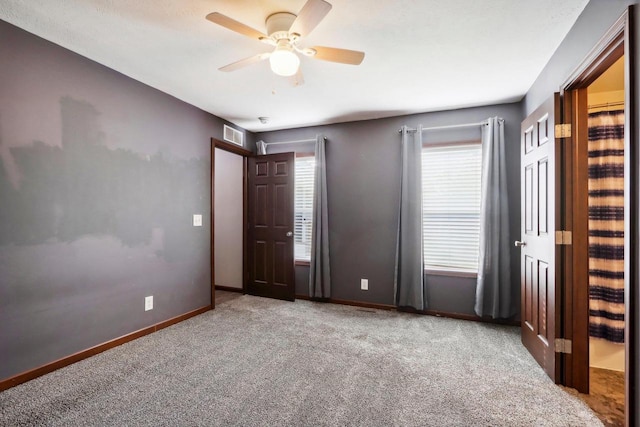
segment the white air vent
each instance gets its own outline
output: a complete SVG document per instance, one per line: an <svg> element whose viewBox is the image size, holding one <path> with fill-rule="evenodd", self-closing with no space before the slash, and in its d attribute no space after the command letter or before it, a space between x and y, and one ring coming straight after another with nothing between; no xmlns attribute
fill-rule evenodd
<svg viewBox="0 0 640 427"><path fill-rule="evenodd" d="M223 136L224 140L243 147L243 139L244 133L229 126L225 124L224 127L224 134Z"/></svg>

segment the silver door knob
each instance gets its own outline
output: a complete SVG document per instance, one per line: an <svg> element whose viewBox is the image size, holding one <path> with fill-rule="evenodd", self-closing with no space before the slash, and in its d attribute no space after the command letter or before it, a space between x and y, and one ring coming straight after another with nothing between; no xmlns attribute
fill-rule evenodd
<svg viewBox="0 0 640 427"><path fill-rule="evenodd" d="M293 234L293 232L291 231L287 232L286 235L287 237L291 237Z"/></svg>
<svg viewBox="0 0 640 427"><path fill-rule="evenodd" d="M520 241L515 241L514 244L515 247L519 247L526 246L526 242Z"/></svg>

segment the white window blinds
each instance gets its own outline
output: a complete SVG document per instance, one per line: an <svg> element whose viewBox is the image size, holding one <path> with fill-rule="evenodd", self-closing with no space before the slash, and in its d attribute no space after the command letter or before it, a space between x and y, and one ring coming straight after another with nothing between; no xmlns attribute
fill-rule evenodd
<svg viewBox="0 0 640 427"><path fill-rule="evenodd" d="M308 157L297 157L295 161L295 204L294 237L294 256L296 260L310 260L313 204L314 184L315 159L312 155Z"/></svg>
<svg viewBox="0 0 640 427"><path fill-rule="evenodd" d="M422 153L423 222L424 269L478 273L481 188L481 145L478 141L468 143L424 147Z"/></svg>

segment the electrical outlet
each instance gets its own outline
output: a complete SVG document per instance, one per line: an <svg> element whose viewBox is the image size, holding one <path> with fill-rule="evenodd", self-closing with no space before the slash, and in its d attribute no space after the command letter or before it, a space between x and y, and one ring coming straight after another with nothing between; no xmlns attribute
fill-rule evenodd
<svg viewBox="0 0 640 427"><path fill-rule="evenodd" d="M153 309L153 296L149 296L145 297L145 311L148 311Z"/></svg>
<svg viewBox="0 0 640 427"><path fill-rule="evenodd" d="M202 215L200 214L194 214L193 217L193 225L194 227L198 227L202 226Z"/></svg>
<svg viewBox="0 0 640 427"><path fill-rule="evenodd" d="M361 290L368 290L368 279L361 279Z"/></svg>

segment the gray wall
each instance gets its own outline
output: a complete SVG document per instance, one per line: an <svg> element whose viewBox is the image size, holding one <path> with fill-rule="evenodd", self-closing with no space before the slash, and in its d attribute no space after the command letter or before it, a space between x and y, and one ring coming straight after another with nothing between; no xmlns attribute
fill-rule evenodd
<svg viewBox="0 0 640 427"><path fill-rule="evenodd" d="M520 213L519 165L520 151L519 130L522 117L521 103L422 114L384 119L261 133L255 138L273 142L311 138L320 132L327 137L327 174L332 284L332 298L382 304L394 304L393 284L400 181L400 150L398 129L404 124L415 128L418 124L433 126L478 122L492 116L504 117L506 121L507 157L514 166L509 173L511 208L512 214L510 228L512 241L519 235ZM431 275L427 277L429 309L455 313L472 314L475 294L475 279ZM426 140L455 140L481 136L478 130L440 131L425 133ZM296 294L308 295L308 267L296 266ZM519 253L513 252L513 288L519 290ZM360 290L360 278L369 278L369 291ZM514 302L519 305L519 298Z"/></svg>
<svg viewBox="0 0 640 427"><path fill-rule="evenodd" d="M332 266L333 298L387 304L393 304L393 274L399 181L399 157L397 129L404 124L414 126L419 123L427 126L453 124L481 120L494 114L506 118L506 134L510 163L514 167L510 169L511 241L519 236L520 195L519 180L519 128L521 120L555 92L607 30L619 17L629 4L636 4L639 0L592 0L526 95L522 103L424 114L394 118L261 133L256 138L268 141L296 140L312 137L317 133L324 133L329 139L327 150ZM468 314L473 314L475 280L442 276L429 276L427 280L429 291L429 309ZM308 295L308 268L299 266L296 268L297 294ZM519 254L513 250L512 264L514 273L513 286L519 290ZM370 278L369 291L360 291L359 278ZM456 138L442 133L426 133L427 138Z"/></svg>
<svg viewBox="0 0 640 427"><path fill-rule="evenodd" d="M4 22L0 23L0 238L0 380L170 318L210 304L210 137L222 137L222 120ZM195 229L191 224L191 214L203 213L205 226ZM144 312L144 296L154 295L155 309ZM253 145L253 135L249 135L248 143Z"/></svg>

